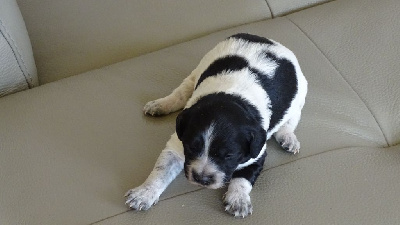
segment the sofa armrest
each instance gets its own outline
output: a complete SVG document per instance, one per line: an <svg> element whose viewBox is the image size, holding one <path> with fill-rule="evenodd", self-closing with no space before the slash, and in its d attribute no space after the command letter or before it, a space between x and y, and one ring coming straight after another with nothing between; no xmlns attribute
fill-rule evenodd
<svg viewBox="0 0 400 225"><path fill-rule="evenodd" d="M30 40L26 29L25 24L18 6L15 0L0 0L0 78L0 97L19 91L37 86L38 82L37 73L32 51Z"/></svg>

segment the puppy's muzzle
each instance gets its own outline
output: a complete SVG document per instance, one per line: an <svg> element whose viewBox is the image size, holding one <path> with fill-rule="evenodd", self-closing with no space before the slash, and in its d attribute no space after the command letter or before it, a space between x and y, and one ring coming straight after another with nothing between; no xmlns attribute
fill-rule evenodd
<svg viewBox="0 0 400 225"><path fill-rule="evenodd" d="M200 184L204 186L208 186L213 184L215 183L215 179L214 175L207 175L203 173L204 174L200 174L195 171L192 172L193 181Z"/></svg>

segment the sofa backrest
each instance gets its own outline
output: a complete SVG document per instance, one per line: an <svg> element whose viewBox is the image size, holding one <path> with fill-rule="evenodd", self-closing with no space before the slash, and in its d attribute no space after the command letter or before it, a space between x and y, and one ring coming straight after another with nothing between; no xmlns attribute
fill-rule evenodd
<svg viewBox="0 0 400 225"><path fill-rule="evenodd" d="M254 0L249 1L237 0L224 1L204 0L199 1L173 0L164 1L156 0L68 0L47 0L35 1L17 0L25 20L32 43L39 75L40 83L46 83L107 65L150 52L184 41L190 40L216 31L239 25L269 18L274 14L278 16L287 13L292 10L310 5L327 1L327 0Z"/></svg>

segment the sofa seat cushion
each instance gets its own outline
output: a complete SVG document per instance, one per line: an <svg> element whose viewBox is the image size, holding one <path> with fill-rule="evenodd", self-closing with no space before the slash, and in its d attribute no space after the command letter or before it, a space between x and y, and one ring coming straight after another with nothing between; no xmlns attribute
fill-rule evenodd
<svg viewBox="0 0 400 225"><path fill-rule="evenodd" d="M235 219L224 211L221 198L225 192L206 189L202 189L191 193L160 201L158 206L145 213L135 213L131 211L109 218L94 224L103 225L159 224L161 220L165 224L214 224L217 219L219 224L240 224L244 225L263 224L385 224L397 224L400 219L398 212L399 201L397 185L400 181L400 176L392 171L400 170L400 146L385 149L364 147L339 149L309 157L299 159L294 162L269 169L262 173L250 196L253 204L253 214L245 219Z"/></svg>
<svg viewBox="0 0 400 225"><path fill-rule="evenodd" d="M283 17L250 24L214 33L204 37L96 70L44 85L40 87L0 99L0 224L139 224L150 224L162 221L175 224L205 223L210 219L227 223L238 222L222 211L221 197L224 190L204 190L189 184L181 174L161 197L160 203L148 212L130 212L124 204L123 194L129 189L141 184L150 172L160 152L174 130L176 113L168 116L155 118L143 116L142 108L146 102L167 95L193 70L204 54L227 36L240 32L247 32L269 37L280 42L294 51L309 82L309 90L302 118L296 133L302 145L300 154L293 156L282 151L273 140L268 142L268 154L265 169L251 196L254 202L254 214L244 222L270 221L274 224L291 224L300 221L322 221L324 213L330 216L329 221L364 223L362 209L358 208L351 214L350 210L369 204L367 213L384 205L384 221L390 224L399 216L392 210L399 208L399 199L391 188L397 186L400 178L391 172L400 169L396 155L398 147L388 148L387 134L399 131L383 130L381 121L376 119L377 112L370 110L375 100L368 95L363 96L343 75L342 65L330 60L326 51L333 51L328 47L320 49L312 33L305 33L299 21L293 17ZM330 16L360 13L351 1L343 1ZM399 64L390 69L382 71L380 82L390 83L395 88L400 86L399 78L389 75L399 69ZM328 3L312 9L309 14L302 12L301 20L312 19L320 11L329 11ZM379 14L381 10L398 6L397 2L387 0L381 2L375 13ZM362 32L344 36L347 42L362 38ZM373 90L376 85L366 81L363 89ZM362 25L351 19L350 26L361 29ZM382 45L390 55L397 49ZM375 58L369 62L378 65L383 58ZM400 99L400 92L393 92L391 98ZM343 51L344 58L352 52ZM393 25L398 20L386 20ZM362 190L368 195L363 199ZM330 30L324 26L320 30ZM333 27L338 25L332 20Z"/></svg>

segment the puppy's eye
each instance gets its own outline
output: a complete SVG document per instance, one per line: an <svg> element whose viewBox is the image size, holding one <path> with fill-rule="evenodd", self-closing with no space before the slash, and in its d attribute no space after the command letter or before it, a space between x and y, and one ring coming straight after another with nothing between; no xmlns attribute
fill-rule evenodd
<svg viewBox="0 0 400 225"><path fill-rule="evenodd" d="M229 152L226 156L225 154L225 159L230 159L234 157L234 154L230 153Z"/></svg>
<svg viewBox="0 0 400 225"><path fill-rule="evenodd" d="M196 141L190 144L185 144L184 146L186 151L194 153L194 152L198 152L201 148L202 150L202 146L201 142Z"/></svg>

